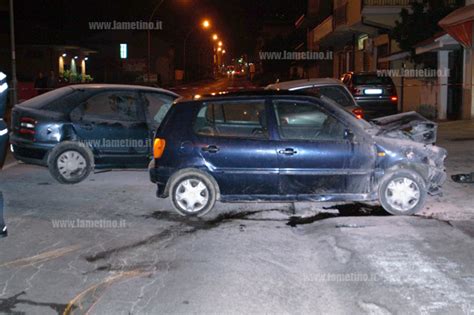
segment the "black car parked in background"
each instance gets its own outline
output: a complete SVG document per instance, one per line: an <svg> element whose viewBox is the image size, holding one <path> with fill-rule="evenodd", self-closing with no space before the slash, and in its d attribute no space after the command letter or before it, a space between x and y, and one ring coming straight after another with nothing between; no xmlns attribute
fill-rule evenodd
<svg viewBox="0 0 474 315"><path fill-rule="evenodd" d="M116 168L146 168L152 156L152 144L153 134L173 103L179 96L172 92L157 88L123 85L79 85L64 87L44 94L15 106L12 113L12 131L10 141L14 156L23 162L47 166L55 179L62 183L71 184L80 182L86 178L93 169Z"/></svg>
<svg viewBox="0 0 474 315"><path fill-rule="evenodd" d="M391 115L397 114L398 110L398 98L396 88L391 78L382 73L374 72L360 72L356 73L352 72L348 72L342 76L341 80L348 88L356 100L357 104L362 107L364 113L364 117L368 120Z"/></svg>

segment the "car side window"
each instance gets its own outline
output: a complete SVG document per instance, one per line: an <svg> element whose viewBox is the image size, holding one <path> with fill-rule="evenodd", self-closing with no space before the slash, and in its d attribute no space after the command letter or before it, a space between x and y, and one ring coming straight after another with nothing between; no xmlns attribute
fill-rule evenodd
<svg viewBox="0 0 474 315"><path fill-rule="evenodd" d="M162 122L172 105L175 100L175 97L169 95L158 93L152 93L148 92L143 94L145 103L145 111L148 123L152 125L156 129Z"/></svg>
<svg viewBox="0 0 474 315"><path fill-rule="evenodd" d="M314 87L304 90L319 97L324 96L328 97L343 107L347 107L356 106L356 105L346 89L342 86L326 86Z"/></svg>
<svg viewBox="0 0 474 315"><path fill-rule="evenodd" d="M198 114L194 125L194 129L197 134L208 136L245 138L256 139L264 139L268 137L265 110L265 100L259 100L257 101L239 101L211 102L203 104Z"/></svg>
<svg viewBox="0 0 474 315"><path fill-rule="evenodd" d="M329 141L339 141L344 139L345 126L335 118L321 110L319 106L313 103L296 101L283 101L275 101L274 108L277 119L279 133L281 138L285 140Z"/></svg>
<svg viewBox="0 0 474 315"><path fill-rule="evenodd" d="M120 121L139 121L139 101L138 94L134 92L118 91L111 91L98 94L90 98L81 106L83 119L117 120Z"/></svg>

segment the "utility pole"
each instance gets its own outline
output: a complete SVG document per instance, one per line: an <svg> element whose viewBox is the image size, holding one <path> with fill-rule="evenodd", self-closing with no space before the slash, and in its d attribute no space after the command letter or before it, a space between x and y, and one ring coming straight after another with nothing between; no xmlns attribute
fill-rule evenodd
<svg viewBox="0 0 474 315"><path fill-rule="evenodd" d="M17 85L16 62L16 55L15 42L14 19L14 11L13 0L9 0L9 4L10 24L10 28L11 50L11 60L12 82L12 99L13 105L17 104L18 100L17 91Z"/></svg>
<svg viewBox="0 0 474 315"><path fill-rule="evenodd" d="M148 28L147 39L147 60L147 80L149 84L150 82L151 68L151 32L150 28ZM161 0L155 7L150 16L149 21L149 26L155 14L161 5L163 4L164 0ZM13 0L9 0L11 1Z"/></svg>

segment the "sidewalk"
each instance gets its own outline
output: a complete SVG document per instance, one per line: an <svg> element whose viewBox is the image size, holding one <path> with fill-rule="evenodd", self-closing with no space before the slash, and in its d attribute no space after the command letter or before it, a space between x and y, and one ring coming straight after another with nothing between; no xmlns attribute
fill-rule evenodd
<svg viewBox="0 0 474 315"><path fill-rule="evenodd" d="M444 122L439 124L438 137L438 145L448 150L448 156L445 163L448 176L447 180L443 187L443 196L439 197L430 198L426 209L424 215L432 216L442 220L455 221L463 221L474 220L474 184L462 184L456 183L451 180L452 175L460 173L467 173L474 172L474 120L464 121Z"/></svg>

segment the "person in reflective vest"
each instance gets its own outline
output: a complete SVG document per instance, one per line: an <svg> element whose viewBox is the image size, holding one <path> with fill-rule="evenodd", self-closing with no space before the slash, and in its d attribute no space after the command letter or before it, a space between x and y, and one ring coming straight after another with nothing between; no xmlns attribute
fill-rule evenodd
<svg viewBox="0 0 474 315"><path fill-rule="evenodd" d="M8 91L8 87L6 75L0 71L0 170L2 169L5 159L7 151L9 137L8 132L7 125L3 119L5 115L6 109L7 97ZM0 237L6 237L8 234L7 228L4 219L3 211L4 205L3 195L0 190Z"/></svg>

